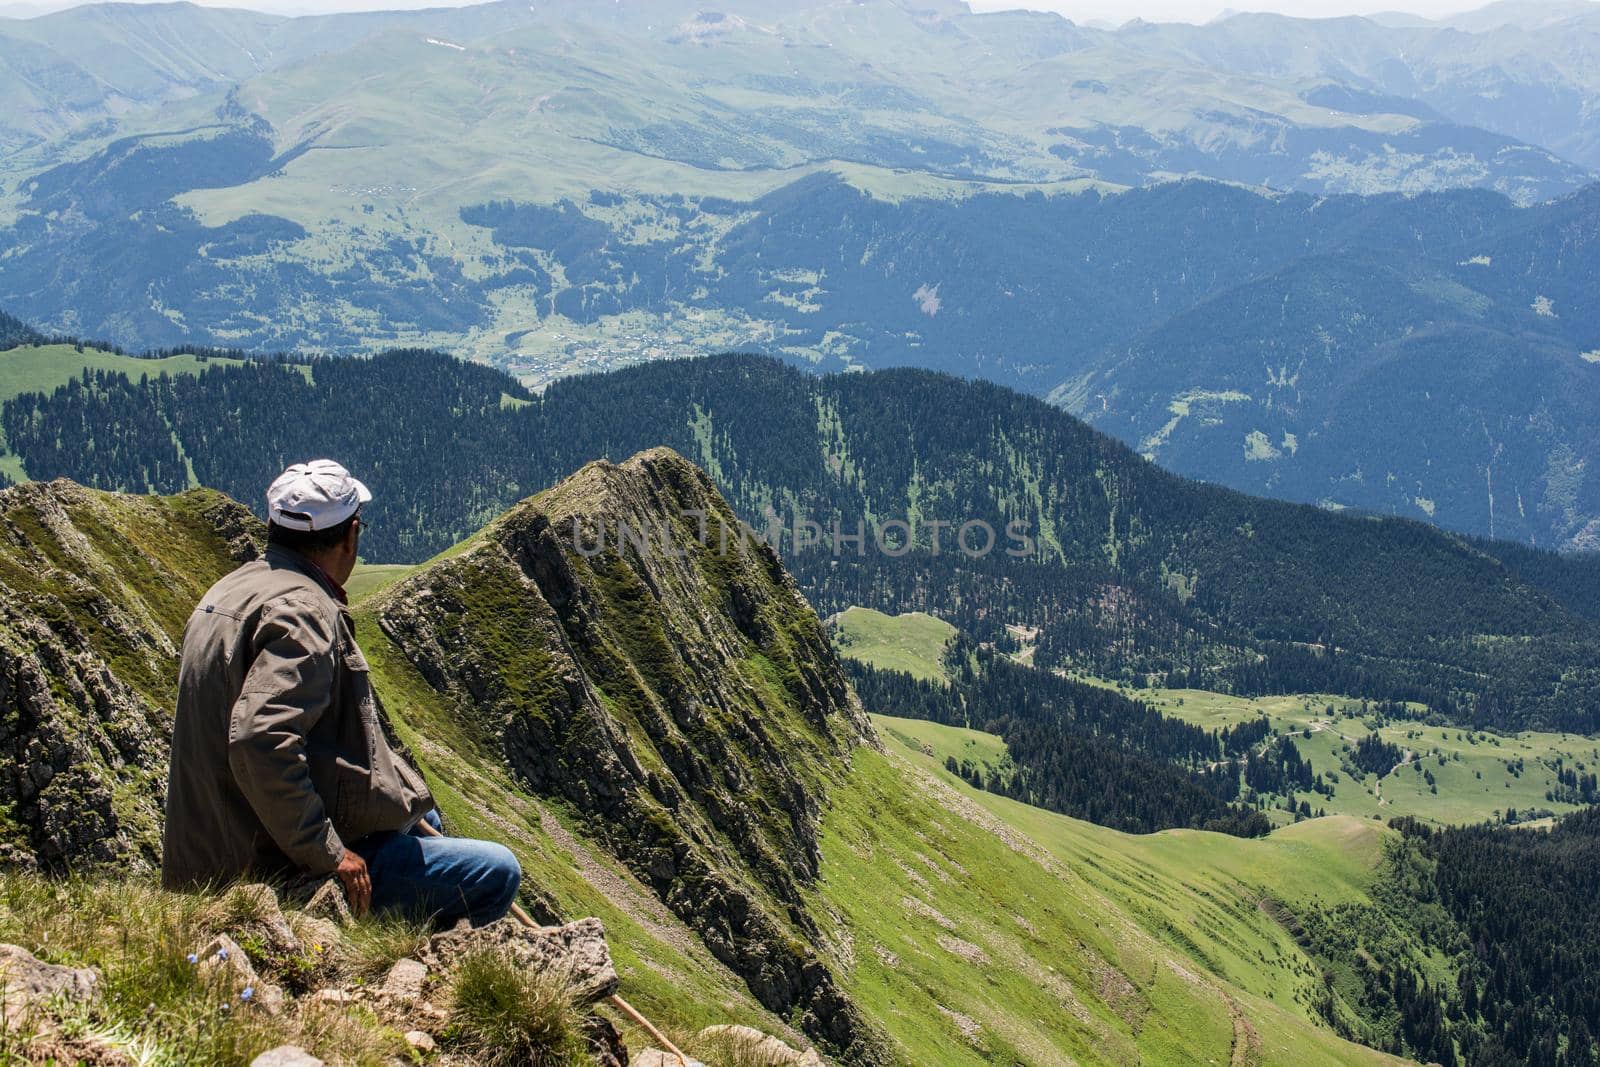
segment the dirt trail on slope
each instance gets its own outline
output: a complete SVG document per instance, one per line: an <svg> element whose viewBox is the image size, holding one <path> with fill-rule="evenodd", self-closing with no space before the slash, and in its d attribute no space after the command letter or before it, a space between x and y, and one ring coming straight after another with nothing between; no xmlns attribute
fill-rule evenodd
<svg viewBox="0 0 1600 1067"><path fill-rule="evenodd" d="M1382 806L1388 803L1381 797L1381 789L1383 778L1412 763L1418 755L1410 749L1404 751L1402 760L1397 764L1385 775L1376 780L1373 794L1379 805Z"/></svg>
<svg viewBox="0 0 1600 1067"><path fill-rule="evenodd" d="M552 815L541 808L538 813L542 830L556 845L570 854L582 878L610 901L626 912L651 936L689 958L695 958L702 947L657 898L642 889L631 884L612 868L598 861L588 848Z"/></svg>
<svg viewBox="0 0 1600 1067"><path fill-rule="evenodd" d="M1224 993L1224 998L1227 1004L1233 1029L1233 1041L1229 1067L1261 1067L1261 1044L1259 1036L1252 1025L1240 1010L1233 998Z"/></svg>

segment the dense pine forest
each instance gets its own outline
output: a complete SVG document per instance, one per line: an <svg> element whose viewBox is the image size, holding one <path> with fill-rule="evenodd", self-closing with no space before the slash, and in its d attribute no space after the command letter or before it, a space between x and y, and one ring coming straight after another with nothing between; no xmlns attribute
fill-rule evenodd
<svg viewBox="0 0 1600 1067"><path fill-rule="evenodd" d="M854 683L867 708L992 733L1004 739L1012 766L1004 770L958 765L951 768L977 787L1041 807L1133 833L1145 833L1176 826L1204 828L1244 836L1264 835L1272 826L1260 812L1231 803L1240 796L1240 763L1223 755L1239 752L1232 736L1183 723L1105 687L1089 685L1016 664L993 651L957 641L949 652L950 683L945 684L846 660Z"/></svg>
<svg viewBox="0 0 1600 1067"><path fill-rule="evenodd" d="M1549 831L1489 825L1439 829L1406 818L1393 821L1402 836L1388 843L1371 904L1275 912L1300 944L1324 967L1325 998L1316 1006L1333 1027L1354 1040L1446 1067L1462 1064L1518 1064L1533 1067L1591 1067L1600 1062L1600 919L1592 906L1600 887L1600 808L1568 815Z"/></svg>
<svg viewBox="0 0 1600 1067"><path fill-rule="evenodd" d="M1480 1020L1483 1038L1470 1062L1521 1062L1540 1065L1600 1063L1594 1036L1600 1035L1600 916L1593 904L1600 895L1600 810L1591 809L1566 818L1548 833L1478 827L1435 831L1410 823L1404 829L1436 863L1435 884L1439 899L1471 946L1471 963L1459 984L1462 1015Z"/></svg>
<svg viewBox="0 0 1600 1067"><path fill-rule="evenodd" d="M1514 542L1473 539L1471 544L1500 560L1506 567L1520 578L1548 593L1566 608L1591 620L1600 620L1600 552L1560 555L1531 548Z"/></svg>
<svg viewBox="0 0 1600 1067"><path fill-rule="evenodd" d="M22 321L4 312L0 312L0 352L20 345L36 343L43 339L38 333Z"/></svg>
<svg viewBox="0 0 1600 1067"><path fill-rule="evenodd" d="M1255 694L1318 691L1424 703L1439 717L1479 726L1593 729L1600 721L1600 672L1591 653L1600 629L1582 610L1563 607L1573 574L1592 582L1592 565L1537 553L1496 554L1420 523L1355 516L1253 498L1173 477L1050 405L998 387L915 370L818 377L770 359L734 356L658 363L607 375L563 380L535 398L507 376L432 353L400 350L372 360L252 363L188 377L85 375L49 395L26 394L4 404L0 427L33 478L65 476L102 488L171 491L194 479L252 503L283 463L321 453L340 457L377 489L368 554L373 561L423 560L586 461L665 443L705 467L747 522L774 539L815 606L826 614L852 604L936 612L979 640L996 640L1009 622L1041 628L1036 662L1135 682L1158 681ZM983 522L996 536L988 552L981 530L961 540L967 522Z"/></svg>

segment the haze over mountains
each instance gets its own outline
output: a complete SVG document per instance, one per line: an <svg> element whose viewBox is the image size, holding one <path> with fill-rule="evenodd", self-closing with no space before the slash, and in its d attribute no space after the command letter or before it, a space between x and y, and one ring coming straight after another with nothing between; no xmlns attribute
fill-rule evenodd
<svg viewBox="0 0 1600 1067"><path fill-rule="evenodd" d="M0 1059L234 1065L292 1039L331 1064L531 1062L540 1011L508 984L487 1031L462 978L410 924L311 925L287 892L182 900L153 890L179 642L200 590L261 550L260 490L291 461L334 455L372 486L347 593L377 714L429 780L450 832L504 841L524 864L523 901L542 924L580 916L617 989L708 1067L748 1067L753 1057L702 1043L734 1022L780 1038L781 1064L1600 1065L1600 551L1600 499L1599 7L1510 3L1448 20L1235 18L1103 30L1029 12L977 15L949 0L511 0L466 8L298 18L180 4L108 5L0 24L0 752ZM14 964L76 972L84 1001L50 998L43 1032L16 1031ZM598 1007L586 1044L598 1065L662 1063ZM499 968L565 985L560 968L503 956ZM218 985L225 948L250 985Z"/></svg>
<svg viewBox="0 0 1600 1067"><path fill-rule="evenodd" d="M1079 27L1056 15L1016 12L972 15L962 3L810 0L797 6L746 0L722 10L686 1L600 5L560 0L532 5L497 3L442 10L289 18L181 5L97 5L7 24L5 135L14 173L24 173L116 136L214 122L223 99L271 123L274 147L312 149L280 182L327 197L324 182L383 173L396 187L455 203L505 194L540 198L592 188L703 191L729 187L693 171L769 172L841 161L981 180L1051 182L1090 177L1123 184L1191 174L1283 188L1364 192L1466 185L1494 187L1525 201L1581 186L1599 159L1584 102L1594 94L1594 12L1574 10L1534 28L1501 27L1473 34L1442 26L1398 28L1363 19L1315 21L1245 14L1204 26L1131 24L1113 32ZM781 183L771 173L737 187L746 193Z"/></svg>
<svg viewBox="0 0 1600 1067"><path fill-rule="evenodd" d="M1575 550L1599 544L1600 318L1590 306L1600 199L1588 186L1599 164L1600 14L1589 4L1503 5L1444 21L1239 15L1203 25L1130 24L1112 32L1033 12L978 14L946 2L551 3L292 18L179 4L96 5L0 26L0 306L38 326L138 348L201 344L350 353L423 343L496 364L539 386L565 374L669 356L756 349L829 369L914 365L992 379L1053 400L1175 471L1289 499L1406 515L1471 533Z"/></svg>

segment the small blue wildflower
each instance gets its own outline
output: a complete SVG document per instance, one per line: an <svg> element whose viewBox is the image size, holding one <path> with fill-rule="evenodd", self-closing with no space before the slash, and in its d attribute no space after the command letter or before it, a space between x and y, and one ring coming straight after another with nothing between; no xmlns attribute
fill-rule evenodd
<svg viewBox="0 0 1600 1067"><path fill-rule="evenodd" d="M198 958L197 954L189 953L186 958L188 963L192 965L198 963Z"/></svg>
<svg viewBox="0 0 1600 1067"><path fill-rule="evenodd" d="M247 986L240 992L240 1000L248 1002L253 998L253 986Z"/></svg>
<svg viewBox="0 0 1600 1067"><path fill-rule="evenodd" d="M229 955L227 948L222 948L217 951L216 958L225 962Z"/></svg>

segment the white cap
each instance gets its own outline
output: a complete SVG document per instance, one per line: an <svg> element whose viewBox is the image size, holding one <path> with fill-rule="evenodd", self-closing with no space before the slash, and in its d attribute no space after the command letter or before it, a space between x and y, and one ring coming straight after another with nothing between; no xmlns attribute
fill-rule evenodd
<svg viewBox="0 0 1600 1067"><path fill-rule="evenodd" d="M317 459L307 463L290 465L271 485L266 493L267 513L271 522L288 529L303 531L321 531L337 526L356 514L361 505L372 499L372 494L362 482L352 477L347 469L333 460Z"/></svg>

